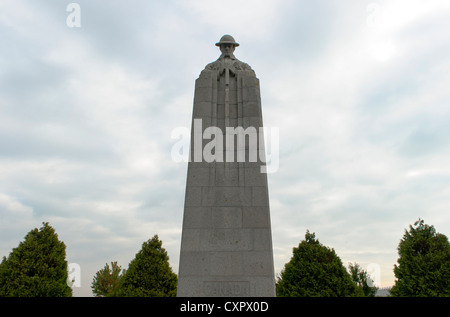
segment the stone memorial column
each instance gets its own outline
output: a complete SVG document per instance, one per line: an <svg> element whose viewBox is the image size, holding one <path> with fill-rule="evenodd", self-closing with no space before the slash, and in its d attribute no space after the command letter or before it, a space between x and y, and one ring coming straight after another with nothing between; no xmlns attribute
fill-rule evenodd
<svg viewBox="0 0 450 317"><path fill-rule="evenodd" d="M196 81L192 124L190 161L188 167L179 269L177 296L182 297L204 296L209 297L268 297L275 296L275 286L267 175L265 171L265 153L262 126L263 128L259 82L250 66L236 59L233 53L238 44L231 36L225 34L216 45L220 47L222 54L218 60L207 65Z"/></svg>

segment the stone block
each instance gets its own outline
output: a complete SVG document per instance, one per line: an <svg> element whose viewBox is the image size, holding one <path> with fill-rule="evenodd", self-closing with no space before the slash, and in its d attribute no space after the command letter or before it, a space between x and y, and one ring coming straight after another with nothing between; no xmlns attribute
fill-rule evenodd
<svg viewBox="0 0 450 317"><path fill-rule="evenodd" d="M188 207L202 206L202 187L195 187L191 186L186 188L185 206Z"/></svg>
<svg viewBox="0 0 450 317"><path fill-rule="evenodd" d="M210 261L211 260L208 252L183 252L182 257L180 257L180 262L179 275L184 276L206 276L210 275L211 266Z"/></svg>
<svg viewBox="0 0 450 317"><path fill-rule="evenodd" d="M259 79L254 76L245 76L242 81L242 87L245 88L249 87L252 88L259 87Z"/></svg>
<svg viewBox="0 0 450 317"><path fill-rule="evenodd" d="M243 224L243 220L242 207L212 207L212 224L214 228L241 228Z"/></svg>
<svg viewBox="0 0 450 317"><path fill-rule="evenodd" d="M273 257L271 252L267 251L251 251L244 253L243 259L243 265L245 269L245 275L252 276L267 276L267 272L273 269Z"/></svg>
<svg viewBox="0 0 450 317"><path fill-rule="evenodd" d="M211 207L185 207L185 210L183 224L183 228L189 229L196 228L212 228L212 214Z"/></svg>
<svg viewBox="0 0 450 317"><path fill-rule="evenodd" d="M254 238L253 250L258 251L267 251L267 245L272 245L272 239L271 235L270 222L269 223L265 228L256 228L253 230Z"/></svg>
<svg viewBox="0 0 450 317"><path fill-rule="evenodd" d="M204 293L202 285L203 283L203 278L198 276L194 276L188 275L182 278L178 279L177 288L177 296L180 297L200 297L205 296ZM181 268L182 263L180 260L180 272L185 270Z"/></svg>
<svg viewBox="0 0 450 317"><path fill-rule="evenodd" d="M259 167L254 167L252 168L246 168L244 169L245 177L245 185L248 186L260 186L267 183L267 174L263 173L261 173L261 171Z"/></svg>
<svg viewBox="0 0 450 317"><path fill-rule="evenodd" d="M242 91L242 100L244 103L247 102L258 102L259 100L259 89L255 87L250 87L246 88L243 88Z"/></svg>
<svg viewBox="0 0 450 317"><path fill-rule="evenodd" d="M269 206L269 202L268 195L267 187L258 187L254 186L256 187L252 187L252 206Z"/></svg>
<svg viewBox="0 0 450 317"><path fill-rule="evenodd" d="M216 125L217 126L225 133L226 132L225 119L223 118L217 120ZM239 125L238 120L237 118L229 118L229 127L233 127L233 128Z"/></svg>
<svg viewBox="0 0 450 317"><path fill-rule="evenodd" d="M262 121L260 117L251 116L247 116L242 119L242 124L244 128L245 129L249 127L254 127L259 133L259 128L263 126L262 123Z"/></svg>
<svg viewBox="0 0 450 317"><path fill-rule="evenodd" d="M202 201L202 206L233 207L251 206L252 202L252 193L250 187L225 187L217 187L213 188L211 187L203 188Z"/></svg>
<svg viewBox="0 0 450 317"><path fill-rule="evenodd" d="M201 167L199 168L194 168L188 169L187 182L187 186L208 186L210 183L210 175L211 167Z"/></svg>
<svg viewBox="0 0 450 317"><path fill-rule="evenodd" d="M194 108L194 112L193 112L195 117L202 118L207 117L211 117L212 113L212 103L208 101L199 101L195 103Z"/></svg>
<svg viewBox="0 0 450 317"><path fill-rule="evenodd" d="M217 164L215 170L215 185L218 186L238 186L239 184L239 177L238 168L236 167L229 167L228 165L222 164Z"/></svg>
<svg viewBox="0 0 450 317"><path fill-rule="evenodd" d="M244 228L268 228L270 225L269 206L259 206L257 207L253 206L251 207L243 207L242 216L242 224Z"/></svg>
<svg viewBox="0 0 450 317"><path fill-rule="evenodd" d="M228 98L229 103L237 103L237 90L235 89L230 89L228 92L229 100ZM225 90L220 90L222 89L218 90L217 101L221 103L225 103L225 98L226 94Z"/></svg>
<svg viewBox="0 0 450 317"><path fill-rule="evenodd" d="M260 112L259 106L257 102L253 101L248 101L250 102L245 102L243 106L243 116L246 117L258 117Z"/></svg>
<svg viewBox="0 0 450 317"><path fill-rule="evenodd" d="M224 276L232 276L241 275L244 273L243 266L243 252L211 252L211 265L213 269L215 275Z"/></svg>
<svg viewBox="0 0 450 317"><path fill-rule="evenodd" d="M211 88L207 87L197 87L195 90L195 92L194 103L201 102L212 102L213 100L213 96L212 92L213 92Z"/></svg>
<svg viewBox="0 0 450 317"><path fill-rule="evenodd" d="M191 228L185 227L183 229L181 247L184 253L188 252L192 252L205 251L201 249L201 232L205 229L195 228Z"/></svg>

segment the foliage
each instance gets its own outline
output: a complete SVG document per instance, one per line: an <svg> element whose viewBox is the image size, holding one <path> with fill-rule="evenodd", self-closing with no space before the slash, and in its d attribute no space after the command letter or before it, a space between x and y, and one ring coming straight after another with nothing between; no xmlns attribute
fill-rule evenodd
<svg viewBox="0 0 450 317"><path fill-rule="evenodd" d="M93 294L98 297L112 297L117 296L120 284L121 279L125 271L121 269L117 262L111 262L111 267L106 263L105 267L96 273L92 282L91 286Z"/></svg>
<svg viewBox="0 0 450 317"><path fill-rule="evenodd" d="M398 265L394 265L394 273L396 277L396 281L391 291L391 296L404 297L409 297L424 296L431 297L450 296L450 245L448 239L445 235L436 232L435 228L424 223L420 218L418 221L414 223L414 227L410 225L409 231L405 230L405 233L399 244L398 249L399 258L397 259Z"/></svg>
<svg viewBox="0 0 450 317"><path fill-rule="evenodd" d="M378 288L374 286L369 286L373 284L373 280L371 280L369 275L368 275L367 271L363 270L357 263L351 264L353 263L349 263L349 272L353 282L362 290L365 296L370 297L374 297L376 293Z"/></svg>
<svg viewBox="0 0 450 317"><path fill-rule="evenodd" d="M118 296L133 297L172 297L176 296L177 280L177 276L172 270L168 262L169 258L166 251L162 246L162 243L156 234L153 238L143 243L142 248L136 255L134 259L130 263L128 268L121 280Z"/></svg>
<svg viewBox="0 0 450 317"><path fill-rule="evenodd" d="M305 235L305 240L300 243L299 246L293 249L293 255L290 261L286 264L279 277L276 284L277 296L284 297L333 297L356 296L364 296L362 290L353 283L349 274L336 254L334 250L320 244L314 233L310 234L308 230Z"/></svg>
<svg viewBox="0 0 450 317"><path fill-rule="evenodd" d="M47 223L43 223L43 227L39 229L35 228L26 235L24 241L20 243L18 247L13 249L8 258L4 257L0 265L0 296L23 297L68 297L72 296L72 289L67 285L68 273L68 265L66 259L65 244L59 240L55 230Z"/></svg>

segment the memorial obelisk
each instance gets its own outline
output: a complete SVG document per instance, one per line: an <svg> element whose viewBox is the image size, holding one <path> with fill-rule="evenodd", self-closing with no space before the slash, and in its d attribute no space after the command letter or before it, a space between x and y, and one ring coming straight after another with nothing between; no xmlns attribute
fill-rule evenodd
<svg viewBox="0 0 450 317"><path fill-rule="evenodd" d="M193 111L190 158L188 165L178 281L177 297L217 297L221 296L238 297L268 297L275 296L275 286L272 243L267 176L265 168L265 153L263 135L263 127L259 80L250 66L236 59L233 53L238 44L231 35L224 35L217 44L222 53L218 60L207 65L196 81Z"/></svg>

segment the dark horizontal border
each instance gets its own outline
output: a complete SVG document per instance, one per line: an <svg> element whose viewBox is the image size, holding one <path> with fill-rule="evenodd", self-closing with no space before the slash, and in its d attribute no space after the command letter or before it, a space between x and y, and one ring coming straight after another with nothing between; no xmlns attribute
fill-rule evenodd
<svg viewBox="0 0 450 317"><path fill-rule="evenodd" d="M440 309L448 308L449 298L382 298L378 297L372 298L244 298L205 297L185 298L102 298L74 297L72 298L0 298L0 305L5 313L10 307L15 313L26 311L37 313L43 312L57 315L77 313L90 314L94 312L103 314L108 313L132 313L142 309L147 314L155 313L159 314L176 314L193 313L207 315L217 315L241 312L248 312L267 313L306 314L313 311L317 313L328 312L359 313L358 315L371 314L389 314L397 310L403 314L407 312L412 312L416 314L422 309L431 309L437 313Z"/></svg>

